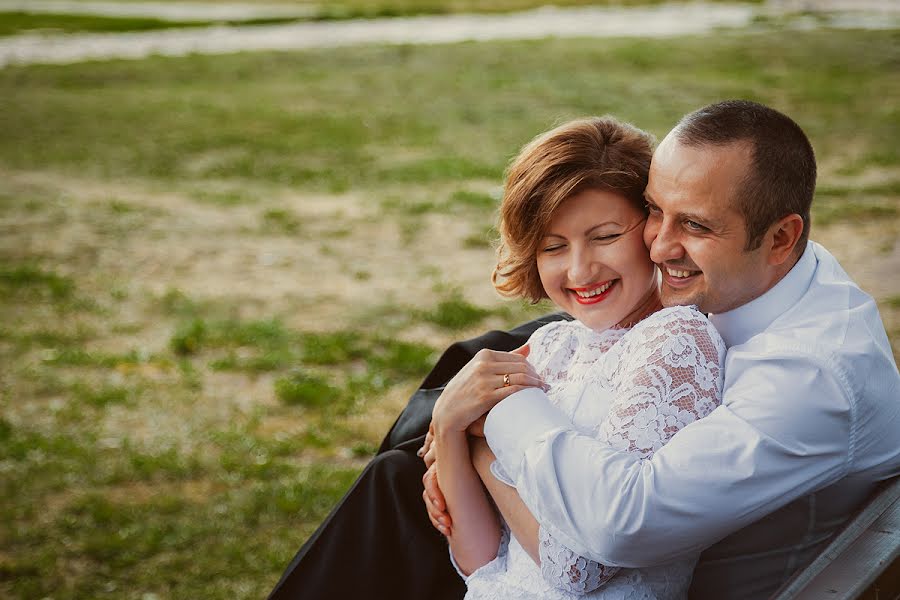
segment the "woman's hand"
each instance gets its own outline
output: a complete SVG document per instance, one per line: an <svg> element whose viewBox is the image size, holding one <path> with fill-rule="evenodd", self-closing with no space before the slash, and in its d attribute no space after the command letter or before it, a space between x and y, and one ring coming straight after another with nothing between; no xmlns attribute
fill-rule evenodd
<svg viewBox="0 0 900 600"><path fill-rule="evenodd" d="M439 486L437 472L437 463L433 461L423 477L423 498L429 518L432 524L439 532L445 536L451 535L452 522L446 508L446 502Z"/></svg>
<svg viewBox="0 0 900 600"><path fill-rule="evenodd" d="M428 455L435 456L434 447L426 456L426 462L428 469L423 477L423 500L430 520L433 526L445 536L451 535L452 529L452 521L446 506L446 501L439 485L437 474L437 463L433 458L429 463ZM483 436L469 436L469 444L472 461L477 471L481 474L482 480L490 473L490 464L496 459Z"/></svg>
<svg viewBox="0 0 900 600"><path fill-rule="evenodd" d="M529 387L543 387L544 383L527 360L528 346L526 345L512 352L503 352L484 349L479 351L449 382L435 404L432 416L432 439L435 432L446 431L464 431L499 402L513 393ZM426 447L430 440L426 435ZM423 454L427 453L429 448L424 448Z"/></svg>

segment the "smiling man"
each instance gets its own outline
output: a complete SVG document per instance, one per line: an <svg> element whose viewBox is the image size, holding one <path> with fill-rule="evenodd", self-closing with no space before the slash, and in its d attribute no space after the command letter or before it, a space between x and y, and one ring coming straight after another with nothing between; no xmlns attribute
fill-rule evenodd
<svg viewBox="0 0 900 600"><path fill-rule="evenodd" d="M808 240L816 168L812 147L797 123L773 109L747 101L726 101L686 115L655 151L645 192L649 213L643 237L662 273L660 294L663 305L695 305L708 314L728 346L723 404L705 418L686 426L651 458L643 460L580 434L536 387L511 395L491 409L484 428L487 441L527 507L552 536L580 555L607 566L642 567L665 563L716 544L703 555L692 586L692 598L766 598L796 570L809 562L881 480L900 474L900 378L874 300L859 289L824 248Z"/></svg>
<svg viewBox="0 0 900 600"><path fill-rule="evenodd" d="M768 107L745 101L728 101L707 106L684 117L654 152L646 195L649 213L643 237L661 271L661 299L665 305L695 305L708 314L728 346L722 405L705 418L687 425L649 459L641 459L580 434L538 388L528 388L490 406L484 432L493 452L527 508L561 544L602 566L643 567L665 563L704 549L690 592L691 599L763 599L814 557L881 480L900 475L900 377L874 300L857 287L826 249L808 240L816 174L814 152L802 129L788 117ZM367 469L341 503L298 554L273 593L271 599L344 597L461 598L465 588L451 567L444 540L429 526L419 481L425 472L427 509L436 520L442 507L436 479L414 454L424 440L432 406L442 387L482 346L509 351L524 342L539 322L505 334L496 332L450 348L423 384L412 400Z"/></svg>

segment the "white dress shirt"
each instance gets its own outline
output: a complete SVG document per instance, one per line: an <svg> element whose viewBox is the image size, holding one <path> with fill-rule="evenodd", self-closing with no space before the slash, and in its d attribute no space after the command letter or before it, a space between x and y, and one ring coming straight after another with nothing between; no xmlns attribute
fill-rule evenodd
<svg viewBox="0 0 900 600"><path fill-rule="evenodd" d="M762 296L730 312L710 317L728 346L723 403L707 417L686 426L648 460L612 448L578 432L540 389L530 388L509 396L490 412L484 430L490 446L536 519L569 549L606 565L638 568L663 563L704 549L732 533L731 546L716 557L723 586L737 583L727 577L740 577L748 598L755 590L771 590L796 568L802 566L867 495L876 482L900 473L900 377L874 300L857 287L825 248L810 241L800 260L778 284ZM773 521L770 512L785 518Z"/></svg>

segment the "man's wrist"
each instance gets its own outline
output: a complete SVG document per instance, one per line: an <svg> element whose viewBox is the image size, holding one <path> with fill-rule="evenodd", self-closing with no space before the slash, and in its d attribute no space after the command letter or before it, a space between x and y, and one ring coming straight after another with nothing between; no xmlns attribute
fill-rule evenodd
<svg viewBox="0 0 900 600"><path fill-rule="evenodd" d="M522 461L528 448L547 433L555 429L571 427L570 421L555 406L551 405L545 393L540 388L527 388L509 396L496 405L488 414L485 425L485 435L490 448L513 481L517 481L521 470Z"/></svg>

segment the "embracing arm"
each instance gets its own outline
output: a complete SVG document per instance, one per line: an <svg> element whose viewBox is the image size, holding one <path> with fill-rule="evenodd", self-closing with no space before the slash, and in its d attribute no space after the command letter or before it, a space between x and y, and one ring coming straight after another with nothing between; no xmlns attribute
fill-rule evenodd
<svg viewBox="0 0 900 600"><path fill-rule="evenodd" d="M686 426L649 459L577 433L538 390L526 390L510 397L488 415L486 435L501 464L515 483L523 501L559 541L576 552L604 564L634 567L657 565L700 550L787 503L839 479L846 471L851 437L848 396L829 367L789 355L753 362L752 379L745 376L729 382L723 404L706 417ZM792 389L803 391L792 398L783 391Z"/></svg>

